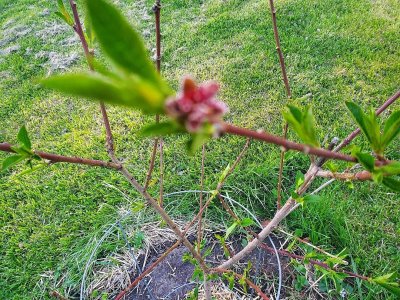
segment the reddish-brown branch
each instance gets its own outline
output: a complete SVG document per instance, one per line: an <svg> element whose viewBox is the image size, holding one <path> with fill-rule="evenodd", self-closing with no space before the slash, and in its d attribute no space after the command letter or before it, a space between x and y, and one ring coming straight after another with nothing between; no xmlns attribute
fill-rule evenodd
<svg viewBox="0 0 400 300"><path fill-rule="evenodd" d="M284 147L284 148L301 152L308 154L314 155L331 159L341 160L351 162L357 162L356 158L351 156L339 153L334 152L327 150L293 142L278 136L273 135L267 132L263 132L255 131L235 126L227 123L223 123L222 128L223 132L240 136L249 137L258 140L273 144Z"/></svg>
<svg viewBox="0 0 400 300"><path fill-rule="evenodd" d="M161 37L160 22L160 18L161 4L159 0L158 0L153 7L153 11L155 14L155 19L156 39L156 63L157 69L160 73L161 65Z"/></svg>
<svg viewBox="0 0 400 300"><path fill-rule="evenodd" d="M280 45L280 41L276 17L276 11L274 5L274 0L269 1L270 6L270 10L272 19L274 35L275 42L280 64L282 75L283 80L286 90L288 98L292 97L291 96L291 91L289 83L287 76L286 68L282 51ZM277 209L279 210L281 207L281 197L282 179L284 162L285 148L281 149L280 161L278 178L277 193ZM285 139L287 138L288 124L287 121L284 126L284 132L283 136Z"/></svg>
<svg viewBox="0 0 400 300"><path fill-rule="evenodd" d="M163 184L164 180L164 157L163 146L164 142L162 136L160 139L160 158L159 156L160 162L160 167L159 186L159 203L162 208L163 206L163 201L164 195L163 197L164 192L164 188Z"/></svg>
<svg viewBox="0 0 400 300"><path fill-rule="evenodd" d="M201 208L198 213L187 226L185 232L187 232L192 225L201 217L204 212L204 211L209 205L218 193L223 186L224 183L226 179L233 171L242 158L244 154L247 150L249 146L250 142L250 139L248 139L242 150L228 171L227 174L223 180L219 182L216 188L216 189Z"/></svg>
<svg viewBox="0 0 400 300"><path fill-rule="evenodd" d="M279 172L278 176L277 195L277 209L278 211L281 207L281 198L282 180L283 176L284 158L286 152L284 147L281 151L280 158ZM287 121L284 126L284 131L283 138L287 140L288 125Z"/></svg>
<svg viewBox="0 0 400 300"><path fill-rule="evenodd" d="M282 76L285 86L288 97L291 97L291 91L287 75L284 59L284 57L281 49L279 35L277 24L276 15L276 11L274 6L274 2L273 0L269 0L271 14L273 25L274 36L276 45L276 49L278 53Z"/></svg>
<svg viewBox="0 0 400 300"><path fill-rule="evenodd" d="M90 69L93 70L92 57L92 56L89 50L88 44L85 37L80 20L75 1L73 0L69 0L71 8L73 13L74 21L75 23L73 27L75 31L78 35L80 39L88 64Z"/></svg>
<svg viewBox="0 0 400 300"><path fill-rule="evenodd" d="M150 182L152 173L154 168L156 155L158 146L158 138L155 138L152 152L149 166L145 182L144 187L144 188L146 191L148 187Z"/></svg>
<svg viewBox="0 0 400 300"><path fill-rule="evenodd" d="M247 278L243 277L243 275L238 274L231 270L220 268L215 268L210 270L213 273L222 273L220 274L226 273L230 273L234 275L237 279L244 279L246 282L251 288L255 290L260 297L265 300L269 300L270 299L266 294L261 291L260 287L259 287Z"/></svg>
<svg viewBox="0 0 400 300"><path fill-rule="evenodd" d="M39 151L34 151L34 153L43 159L48 160L52 163L63 163L61 162L69 163L87 165L92 166L96 166L110 168L119 170L122 166L118 163L101 161L102 160L97 160L78 157L72 157L55 154ZM12 145L8 143L0 143L0 151L13 153L16 152L11 149Z"/></svg>
<svg viewBox="0 0 400 300"><path fill-rule="evenodd" d="M76 4L74 0L70 0L70 5L73 13L74 19L74 23L75 23L73 27L75 31L78 35L81 42L82 47L84 51L87 62L90 70L94 72L93 57L93 53L89 49L87 41L85 35L83 31ZM103 102L100 102L100 108L106 132L106 148L108 153L110 157L114 157L115 150L111 128L109 120L105 106Z"/></svg>

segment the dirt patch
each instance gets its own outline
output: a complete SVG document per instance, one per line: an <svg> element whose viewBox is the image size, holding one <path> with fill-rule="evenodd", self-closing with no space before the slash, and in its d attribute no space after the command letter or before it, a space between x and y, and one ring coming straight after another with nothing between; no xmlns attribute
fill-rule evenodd
<svg viewBox="0 0 400 300"><path fill-rule="evenodd" d="M180 246L171 252L164 261L157 266L141 283L137 288L132 291L127 299L134 300L157 299L168 299L170 300L185 299L187 294L198 285L192 278L194 267L191 263L182 261L184 257L188 252L184 246ZM252 253L242 260L242 263L237 265L235 271L241 274L249 261L251 265L250 275L253 281L265 289L270 288L273 283L273 278L278 276L278 265L276 256L261 248L257 248ZM216 266L226 259L221 245L216 241L211 241L206 248L211 249L211 254L206 258L206 262L211 266ZM158 251L154 251L150 256L144 268L145 269L161 255L169 247L163 247ZM241 249L240 242L235 242L230 245L231 251L236 252ZM243 299L255 299L257 295L249 289L249 298L240 298ZM288 260L281 257L282 269L286 269ZM217 282L213 283L220 289L226 286ZM279 240L275 239L274 242L279 246ZM136 278L135 274L132 279ZM242 239L235 239L239 241Z"/></svg>

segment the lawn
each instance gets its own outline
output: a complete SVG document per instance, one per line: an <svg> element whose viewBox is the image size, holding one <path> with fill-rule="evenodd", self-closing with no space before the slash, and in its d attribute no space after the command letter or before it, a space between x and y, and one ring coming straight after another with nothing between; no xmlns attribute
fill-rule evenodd
<svg viewBox="0 0 400 300"><path fill-rule="evenodd" d="M163 54L162 72L175 89L184 74L190 74L199 81L214 79L221 83L219 98L231 107L226 120L248 128L267 130L276 134L282 134L283 119L281 112L286 103L312 105L321 139L335 137L343 138L356 127L343 102L351 99L364 107L377 107L400 88L400 6L398 0L292 0L276 1L278 24L293 95L292 99L287 99L281 78L267 1L211 0L203 1L171 0L165 2L162 11ZM49 292L55 287L76 296L87 258L86 247L90 241L121 216L121 211L143 201L118 174L111 170L64 164L57 164L25 176L15 176L23 169L18 167L0 175L0 299L49 299ZM87 69L78 39L54 14L57 1L0 0L0 141L15 142L18 129L26 123L35 149L62 154L107 160L105 137L98 105L45 90L39 84L39 80L47 75L73 70ZM400 196L372 183L355 183L353 189L340 182L335 182L320 193L323 201L309 205L290 216L283 226L289 231L302 230L312 243L334 253L347 249L358 273L373 276L400 270ZM280 152L278 148L254 141L239 168L229 179L223 191L255 210L261 219L271 218L275 211L277 176ZM118 157L125 162L134 175L143 182L151 152L152 140L138 137L139 128L151 121L137 112L110 106L109 114L116 141ZM165 192L199 189L200 152L190 157L185 150L186 137L165 139ZM207 144L205 171L205 187L211 191L224 168L235 159L245 141L237 137L224 137ZM155 41L151 11L152 2L119 0L117 4L143 34L151 56ZM291 195L297 168L305 172L309 162L303 155L288 152L284 172L284 196ZM169 210L174 216L189 219L197 205L195 198L186 196L179 204L171 203ZM350 299L391 299L387 293L374 286L364 285L350 294ZM398 160L400 144L397 139L388 151L389 158ZM103 254L123 248L121 244L110 243L104 246ZM222 217L215 206L208 215L215 220ZM366 140L359 136L354 142L366 147ZM151 193L157 194L157 181L151 185ZM289 139L298 140L294 132L289 132ZM400 108L398 102L389 111ZM315 187L324 181L316 180ZM0 161L7 156L0 153Z"/></svg>

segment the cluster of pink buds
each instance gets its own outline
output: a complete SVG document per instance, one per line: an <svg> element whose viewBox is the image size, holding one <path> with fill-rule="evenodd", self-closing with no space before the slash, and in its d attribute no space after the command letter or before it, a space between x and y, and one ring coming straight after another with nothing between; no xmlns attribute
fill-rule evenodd
<svg viewBox="0 0 400 300"><path fill-rule="evenodd" d="M229 110L225 103L218 101L215 97L219 89L219 85L215 82L206 82L200 85L197 85L192 78L186 77L183 81L181 92L174 98L166 102L166 111L169 116L175 119L180 123L185 126L188 131L192 133L198 131L204 123L216 124L220 122L223 115Z"/></svg>

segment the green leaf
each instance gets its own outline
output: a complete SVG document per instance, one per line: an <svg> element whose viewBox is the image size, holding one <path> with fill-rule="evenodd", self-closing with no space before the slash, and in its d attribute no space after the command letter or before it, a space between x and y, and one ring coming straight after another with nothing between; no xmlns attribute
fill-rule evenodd
<svg viewBox="0 0 400 300"><path fill-rule="evenodd" d="M171 121L167 121L165 122L155 123L144 127L140 132L140 135L146 137L160 136L164 136L179 133L184 133L185 131L180 125L175 122Z"/></svg>
<svg viewBox="0 0 400 300"><path fill-rule="evenodd" d="M17 137L18 141L22 144L28 149L31 150L32 147L31 142L28 135L25 125L23 125L20 129L18 134Z"/></svg>
<svg viewBox="0 0 400 300"><path fill-rule="evenodd" d="M87 0L87 7L91 22L97 38L103 50L115 64L124 70L136 74L158 86L158 85L163 84L160 77L156 71L153 64L150 60L141 38L119 11L106 0Z"/></svg>
<svg viewBox="0 0 400 300"><path fill-rule="evenodd" d="M371 279L371 281L379 285L393 293L394 295L399 296L400 296L400 284L397 282L395 282L393 281L397 279L397 274L395 273L391 273L375 278Z"/></svg>
<svg viewBox="0 0 400 300"><path fill-rule="evenodd" d="M348 101L345 101L346 105L353 117L359 126L361 130L366 136L371 143L371 141L369 135L367 125L366 127L365 121L366 117L362 110L356 103Z"/></svg>
<svg viewBox="0 0 400 300"><path fill-rule="evenodd" d="M303 198L304 200L304 202L311 203L321 202L322 201L322 197L317 195L313 195L309 194L311 195L307 195Z"/></svg>
<svg viewBox="0 0 400 300"><path fill-rule="evenodd" d="M187 146L189 153L193 155L202 145L212 138L214 132L214 128L212 124L207 123L202 126L202 127L198 132L191 134L191 138L188 142Z"/></svg>
<svg viewBox="0 0 400 300"><path fill-rule="evenodd" d="M240 221L240 225L243 227L247 227L253 225L254 225L254 223L253 219L249 218L245 218L241 220Z"/></svg>
<svg viewBox="0 0 400 300"><path fill-rule="evenodd" d="M333 161L329 161L325 163L325 165L330 171L334 173L338 171L339 170L339 166L335 163Z"/></svg>
<svg viewBox="0 0 400 300"><path fill-rule="evenodd" d="M42 81L44 86L72 95L85 97L94 100L102 101L114 104L131 107L142 110L143 113L152 114L163 113L165 97L158 89L148 82L141 79L136 76L129 76L119 81L114 78L110 78L97 74L77 73L79 74L70 74L54 76L46 79Z"/></svg>
<svg viewBox="0 0 400 300"><path fill-rule="evenodd" d="M88 12L85 16L84 22L85 28L85 37L89 46L89 47L93 47L95 39L95 34L93 30L91 20L89 15Z"/></svg>
<svg viewBox="0 0 400 300"><path fill-rule="evenodd" d="M377 123L375 111L371 110L369 114L370 115L366 115L358 105L353 102L346 102L346 105L351 113L353 117L359 126L361 130L367 138L375 152L382 155L382 146L380 140L380 133L379 124Z"/></svg>
<svg viewBox="0 0 400 300"><path fill-rule="evenodd" d="M47 166L47 164L45 163L41 163L36 165L31 168L25 170L21 172L16 175L18 177L32 173L43 168Z"/></svg>
<svg viewBox="0 0 400 300"><path fill-rule="evenodd" d="M218 183L222 183L226 178L228 175L230 169L230 165L229 163L221 174L219 178L219 179Z"/></svg>
<svg viewBox="0 0 400 300"><path fill-rule="evenodd" d="M306 108L306 109L304 113L303 120L303 124L304 130L308 138L310 144L315 146L319 146L319 145L315 128L315 122L311 107Z"/></svg>
<svg viewBox="0 0 400 300"><path fill-rule="evenodd" d="M395 161L397 162L392 162L386 165L374 168L380 170L385 176L398 175L400 175L400 162L399 162Z"/></svg>
<svg viewBox="0 0 400 300"><path fill-rule="evenodd" d="M22 156L25 158L27 158L33 155L33 151L27 148L23 145L19 147L13 146L11 148L13 151Z"/></svg>
<svg viewBox="0 0 400 300"><path fill-rule="evenodd" d="M386 186L395 191L400 192L400 181L390 177L385 177L384 179L383 177L382 183Z"/></svg>
<svg viewBox="0 0 400 300"><path fill-rule="evenodd" d="M375 168L374 161L375 163L375 160L373 156L367 153L359 152L355 152L354 155L357 159L368 171L373 172Z"/></svg>
<svg viewBox="0 0 400 300"><path fill-rule="evenodd" d="M385 124L384 130L383 132L382 143L384 147L387 147L390 143L400 132L400 111L395 111L397 112L392 113L390 117L388 119Z"/></svg>
<svg viewBox="0 0 400 300"><path fill-rule="evenodd" d="M66 9L64 5L63 0L58 0L58 5L59 11L54 13L58 16L63 20L70 26L74 26L74 22L70 15Z"/></svg>
<svg viewBox="0 0 400 300"><path fill-rule="evenodd" d="M295 179L296 185L296 191L304 182L304 174L299 171L297 171L296 176L296 181Z"/></svg>
<svg viewBox="0 0 400 300"><path fill-rule="evenodd" d="M232 233L236 228L238 226L238 222L236 221L227 229L224 239L226 240Z"/></svg>
<svg viewBox="0 0 400 300"><path fill-rule="evenodd" d="M8 157L3 161L2 166L2 171L4 171L15 165L25 159L25 157L17 154L18 155L15 155Z"/></svg>
<svg viewBox="0 0 400 300"><path fill-rule="evenodd" d="M293 128L298 136L307 144L314 146L319 146L316 133L315 127L315 123L311 108L307 107L302 113L296 106L288 105L288 111L283 111L283 115L285 119Z"/></svg>
<svg viewBox="0 0 400 300"><path fill-rule="evenodd" d="M303 115L301 111L301 110L296 107L292 105L288 105L289 110L291 114L298 123L301 123L303 119Z"/></svg>

